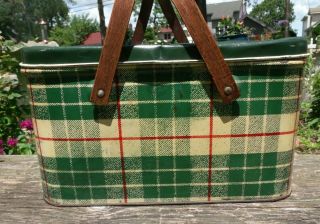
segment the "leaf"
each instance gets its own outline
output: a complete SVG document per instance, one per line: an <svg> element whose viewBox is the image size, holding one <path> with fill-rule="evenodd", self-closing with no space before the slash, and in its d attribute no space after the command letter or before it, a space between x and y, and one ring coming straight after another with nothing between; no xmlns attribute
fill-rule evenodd
<svg viewBox="0 0 320 224"><path fill-rule="evenodd" d="M21 94L17 93L12 93L13 94L10 94L16 98L21 98L23 96Z"/></svg>
<svg viewBox="0 0 320 224"><path fill-rule="evenodd" d="M7 125L7 126L12 124L12 119L11 118L6 116L7 117L4 117L1 119L3 124Z"/></svg>
<svg viewBox="0 0 320 224"><path fill-rule="evenodd" d="M320 118L315 118L317 119L314 119L310 122L308 124L309 127L313 127L314 126L318 123L320 123Z"/></svg>
<svg viewBox="0 0 320 224"><path fill-rule="evenodd" d="M8 97L9 100L13 100L14 98L14 97L11 93Z"/></svg>
<svg viewBox="0 0 320 224"><path fill-rule="evenodd" d="M24 151L24 155L32 155L33 154L31 149L27 149Z"/></svg>
<svg viewBox="0 0 320 224"><path fill-rule="evenodd" d="M9 92L11 89L9 86L4 88L3 89L4 92Z"/></svg>

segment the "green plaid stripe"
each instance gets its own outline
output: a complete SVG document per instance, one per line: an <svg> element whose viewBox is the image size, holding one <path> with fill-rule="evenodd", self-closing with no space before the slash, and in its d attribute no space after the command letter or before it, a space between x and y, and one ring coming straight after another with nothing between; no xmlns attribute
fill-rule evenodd
<svg viewBox="0 0 320 224"><path fill-rule="evenodd" d="M141 195L135 198L145 198L144 194L150 194L151 188L154 189L152 198L159 197L158 192L157 185L165 186L173 189L176 187L189 186L189 196L199 197L196 195L191 195L192 191L192 184L196 185L194 189L200 189L198 185L206 183L208 173L206 168L208 167L208 161L206 156L182 157L178 156L176 157L147 157L125 158L126 166L127 187L133 191L134 188L141 189L148 188L140 191ZM261 181L268 185L287 181L292 158L292 152L285 152L281 153L268 153L263 156L263 162L257 158L262 158L262 154L240 155L226 155L213 157L213 169L212 173L213 187L225 186L233 188L234 186L259 185ZM117 169L120 165L120 158L92 158L88 159L89 163L86 162L86 158L71 158L72 166L69 158L44 158L45 168L49 186L51 188L64 188L81 189L85 186L92 186L94 191L103 188L108 189L113 187L122 188L122 177L121 170ZM227 197L230 191L220 192L220 195L212 194L216 197ZM248 177L245 184L243 182L243 175L246 171ZM207 188L201 186L204 190L203 195ZM241 194L233 196L245 196ZM88 178L89 171L91 179ZM142 175L142 180L138 177ZM182 193L180 197L185 197ZM59 182L59 186L55 185ZM60 198L56 196L54 198ZM104 199L103 197L98 199Z"/></svg>
<svg viewBox="0 0 320 224"><path fill-rule="evenodd" d="M241 91L241 98L229 106L222 104L215 89L211 87L211 79L203 65L162 65L121 67L118 70L118 84L112 89L110 105L106 106L94 106L89 101L94 74L88 70L45 71L41 74L30 74L34 114L38 126L40 146L45 149L42 155L43 161L42 176L49 193L46 197L50 202L65 205L84 205L130 203L164 203L207 202L209 197L212 201L229 200L255 200L279 197L288 193L292 156L293 142L299 97L302 66L284 64L261 66L232 66L233 73ZM212 136L210 136L210 98L212 94L214 103ZM209 162L209 146L212 140L212 161ZM118 112L121 116L121 135L119 137ZM123 144L123 161L121 161L120 143Z"/></svg>
<svg viewBox="0 0 320 224"><path fill-rule="evenodd" d="M145 157L125 158L126 168L127 187L133 192L140 192L139 196L134 196L131 198L156 198L161 197L161 191L166 192L168 188L172 192L177 192L177 198L187 198L186 193L190 197L199 197L200 195L192 194L198 189L202 189L200 197L206 197L207 188L206 184L208 172L207 173L208 161L206 156L180 157L158 157ZM253 196L258 195L252 190L248 190L244 194L237 190L233 192L233 187L241 188L241 186L261 186L262 195L266 196L267 190L263 190L266 186L274 185L268 190L274 194L279 194L287 189L284 188L280 189L275 188L275 184L287 182L292 158L292 151L280 153L266 153L263 157L262 154L240 155L232 155L214 156L212 172L213 189L225 188L225 190L218 193L213 190L212 196L224 198L234 194L233 196ZM120 167L120 158L90 158L87 168L85 158L71 158L73 166L70 165L69 158L44 158L45 168L47 176L49 188L56 189L63 188L84 191L84 186L91 186L94 191L98 191L103 188L106 190L114 187L122 189L122 177L121 170L115 168ZM189 186L181 192L177 191L175 188L179 187L180 189L184 186ZM96 199L113 199L111 198L104 198L106 195L99 195L102 197ZM123 191L119 191L117 197L121 197ZM61 198L53 194L53 198ZM89 172L92 179L87 177ZM263 158L262 162L256 158ZM244 173L248 174L244 178Z"/></svg>
<svg viewBox="0 0 320 224"><path fill-rule="evenodd" d="M156 117L161 118L182 117L204 117L208 115L208 106L211 82L209 75L202 67L170 68L162 68L158 70L154 69L154 76L150 75L149 70L145 69L141 71L137 68L131 72L124 71L119 77L122 107L121 110L121 117L125 119L148 118L152 118ZM221 102L215 102L214 115L235 116L258 115L263 115L265 105L267 102L268 114L276 114L291 113L296 111L298 80L302 71L301 68L282 66L270 66L260 66L258 70L254 67L238 69L234 69L234 73L239 83L240 92L243 97L230 105L225 105ZM111 96L110 105L101 107L90 104L89 100L92 88L93 80L81 74L76 77L65 75L60 81L67 84L64 88L63 95L61 95L59 83L52 88L49 87L59 80L58 74L42 74L46 77L44 80L35 78L32 82L46 87L47 100L43 95L44 93L42 88L34 88L35 109L34 107L35 118L43 120L78 120L82 119L86 120L101 119L105 118L110 119L117 119L116 106L116 92L114 87ZM265 74L265 70L269 72L272 82L268 82L265 76L260 75L261 73ZM269 87L269 96L265 95L263 90L268 83ZM78 91L77 87L77 77L79 77L82 85ZM79 101L76 96L80 93L82 105L80 112ZM155 102L157 105L157 116L154 112ZM217 99L217 93L214 89L213 94L215 99ZM177 110L173 113L173 101ZM251 83L242 81L248 80L250 76ZM160 83L156 86L152 85L153 82ZM252 91L248 94L249 84ZM154 103L154 94L158 96ZM60 105L63 97L64 105ZM195 82L190 85L190 80ZM243 71L247 75L242 75ZM193 100L192 105L189 100ZM285 75L281 76L282 71ZM250 106L250 110L246 109Z"/></svg>

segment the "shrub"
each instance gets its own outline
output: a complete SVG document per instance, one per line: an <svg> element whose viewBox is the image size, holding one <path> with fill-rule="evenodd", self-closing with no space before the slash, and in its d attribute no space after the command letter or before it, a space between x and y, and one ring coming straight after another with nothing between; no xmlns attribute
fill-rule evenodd
<svg viewBox="0 0 320 224"><path fill-rule="evenodd" d="M25 99L25 92L18 79L19 69L18 61L10 54L14 46L13 42L4 40L0 32L0 105L0 154L33 154L35 151L35 146L33 140L33 133L32 122L26 118L26 111L25 106L21 105L21 100Z"/></svg>
<svg viewBox="0 0 320 224"><path fill-rule="evenodd" d="M320 70L317 70L312 58L310 57L307 64L305 72L306 72L306 87L307 100L302 103L302 107L300 119L300 128L298 133L300 142L300 150L305 151L312 152L310 151L320 150Z"/></svg>
<svg viewBox="0 0 320 224"><path fill-rule="evenodd" d="M69 23L64 26L58 26L53 29L50 33L50 40L56 41L59 44L65 46L69 46L80 45L86 38L89 34L95 32L99 31L99 27L97 22L94 20L89 18L88 15L83 15L81 16L72 16L69 22Z"/></svg>
<svg viewBox="0 0 320 224"><path fill-rule="evenodd" d="M250 29L244 26L243 22L237 21L232 21L234 20L230 17L223 17L219 23L217 28L218 30L217 35L219 38L222 37L236 35L240 35L244 34L248 35L251 33Z"/></svg>

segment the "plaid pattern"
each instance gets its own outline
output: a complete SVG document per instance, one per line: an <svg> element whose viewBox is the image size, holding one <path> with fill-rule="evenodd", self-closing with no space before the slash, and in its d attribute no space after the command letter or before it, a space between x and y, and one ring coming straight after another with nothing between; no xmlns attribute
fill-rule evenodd
<svg viewBox="0 0 320 224"><path fill-rule="evenodd" d="M233 64L231 68L241 91L241 98L230 105L223 105L203 64L139 65L124 65L119 67L117 76L114 82L109 105L101 106L92 105L89 100L95 73L94 69L25 70L28 74L34 116L45 199L55 205L81 205L175 203L270 200L288 195L290 191L290 179L292 158L300 98L303 64L290 64L285 62L277 64L267 63L253 64Z"/></svg>

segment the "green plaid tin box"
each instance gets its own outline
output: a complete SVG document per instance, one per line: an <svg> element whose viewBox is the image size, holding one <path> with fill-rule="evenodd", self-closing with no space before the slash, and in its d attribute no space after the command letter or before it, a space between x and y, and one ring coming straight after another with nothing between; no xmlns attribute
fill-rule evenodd
<svg viewBox="0 0 320 224"><path fill-rule="evenodd" d="M241 97L231 104L223 104L209 75L207 69L194 45L143 46L124 48L114 81L108 106L94 105L89 100L102 47L35 47L22 49L22 71L28 78L44 196L45 200L53 205L68 206L144 204L165 204L227 202L273 201L287 197L290 193L293 153L295 142L303 77L303 70L307 54L307 42L299 37L280 40L260 42L226 42L218 44L232 71L235 80L241 92Z"/></svg>

